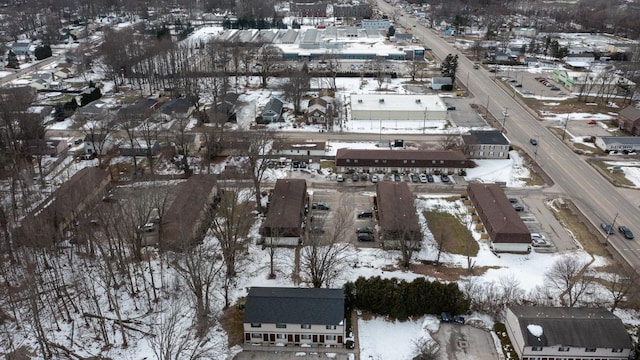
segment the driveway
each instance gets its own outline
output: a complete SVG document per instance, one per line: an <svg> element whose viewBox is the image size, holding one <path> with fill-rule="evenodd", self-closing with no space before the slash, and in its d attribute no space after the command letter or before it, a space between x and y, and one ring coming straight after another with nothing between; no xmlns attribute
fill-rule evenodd
<svg viewBox="0 0 640 360"><path fill-rule="evenodd" d="M432 334L433 338L437 341L440 346L437 356L437 360L457 360L480 359L484 360L499 359L493 339L490 332L467 325L441 323L438 332Z"/></svg>

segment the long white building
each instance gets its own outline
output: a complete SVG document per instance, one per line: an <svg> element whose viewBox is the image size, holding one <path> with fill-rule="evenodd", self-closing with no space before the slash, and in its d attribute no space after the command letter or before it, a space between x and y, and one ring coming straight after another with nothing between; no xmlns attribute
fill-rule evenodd
<svg viewBox="0 0 640 360"><path fill-rule="evenodd" d="M350 100L350 120L354 123L350 126L369 128L376 131L380 127L387 130L393 129L400 130L419 130L429 128L440 128L446 124L447 106L438 95L414 95L392 94L353 94Z"/></svg>

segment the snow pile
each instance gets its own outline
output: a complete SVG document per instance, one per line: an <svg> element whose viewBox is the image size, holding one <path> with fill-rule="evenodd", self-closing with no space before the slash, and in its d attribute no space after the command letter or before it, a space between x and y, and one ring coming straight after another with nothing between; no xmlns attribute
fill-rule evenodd
<svg viewBox="0 0 640 360"><path fill-rule="evenodd" d="M539 325L531 324L527 326L527 330L534 336L538 338L540 338L543 334L543 328Z"/></svg>

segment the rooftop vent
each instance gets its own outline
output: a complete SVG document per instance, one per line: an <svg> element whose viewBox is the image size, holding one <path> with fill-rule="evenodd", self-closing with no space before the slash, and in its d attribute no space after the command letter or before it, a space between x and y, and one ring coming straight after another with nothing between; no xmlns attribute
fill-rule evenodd
<svg viewBox="0 0 640 360"><path fill-rule="evenodd" d="M379 101L379 103L384 103L384 98L380 98Z"/></svg>
<svg viewBox="0 0 640 360"><path fill-rule="evenodd" d="M362 99L358 99L358 103L362 103L363 102Z"/></svg>
<svg viewBox="0 0 640 360"><path fill-rule="evenodd" d="M421 103L421 99L417 99L416 98L415 103L419 103L417 104Z"/></svg>

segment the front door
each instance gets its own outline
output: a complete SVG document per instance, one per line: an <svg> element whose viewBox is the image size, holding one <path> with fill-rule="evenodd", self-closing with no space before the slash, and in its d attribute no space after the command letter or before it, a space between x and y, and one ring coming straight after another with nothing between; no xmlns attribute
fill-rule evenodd
<svg viewBox="0 0 640 360"><path fill-rule="evenodd" d="M300 335L296 334L295 337L295 343L300 343Z"/></svg>
<svg viewBox="0 0 640 360"><path fill-rule="evenodd" d="M293 336L292 334L288 334L287 337L287 341L289 342L293 342Z"/></svg>
<svg viewBox="0 0 640 360"><path fill-rule="evenodd" d="M313 335L312 338L313 343L317 343L318 341L318 335Z"/></svg>
<svg viewBox="0 0 640 360"><path fill-rule="evenodd" d="M270 342L273 342L271 343L275 342L275 334L270 334Z"/></svg>
<svg viewBox="0 0 640 360"><path fill-rule="evenodd" d="M268 342L268 334L264 333L266 334L263 334L263 340L264 342Z"/></svg>
<svg viewBox="0 0 640 360"><path fill-rule="evenodd" d="M323 335L319 335L319 341L320 343L324 343L325 339L325 336Z"/></svg>

